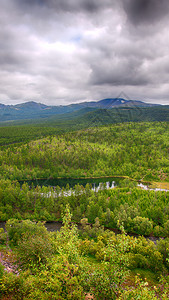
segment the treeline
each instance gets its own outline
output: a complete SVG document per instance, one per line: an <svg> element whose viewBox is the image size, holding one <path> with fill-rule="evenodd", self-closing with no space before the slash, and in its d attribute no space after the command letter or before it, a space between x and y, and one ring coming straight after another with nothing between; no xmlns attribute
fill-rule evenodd
<svg viewBox="0 0 169 300"><path fill-rule="evenodd" d="M125 107L123 108L117 107L110 109L98 109L93 112L90 112L86 113L82 116L77 117L72 120L68 120L65 125L68 127L68 125L77 130L79 129L88 128L88 127L105 125L117 123L136 122L168 122L169 120L169 106L159 106L157 107L151 107L147 108L143 107ZM55 122L54 120L54 116L52 119L55 124L57 124L57 118ZM48 121L50 124L50 119L49 117Z"/></svg>
<svg viewBox="0 0 169 300"><path fill-rule="evenodd" d="M54 128L55 127L35 126L29 125L21 126L17 125L19 126L4 126L0 127L0 147L12 144L21 144L29 142L29 141L45 137L51 135L59 134L58 133L58 129Z"/></svg>
<svg viewBox="0 0 169 300"><path fill-rule="evenodd" d="M77 184L73 190L68 187L61 189L57 186L56 188L48 187L33 186L29 187L26 183L21 186L18 182L12 183L8 180L0 180L0 221L5 221L11 218L36 220L53 221L61 220L62 211L66 204L70 205L72 212L74 221L80 223L81 219L86 218L89 223L94 224L96 218L99 218L100 224L113 229L118 229L119 225L123 225L126 232L139 234L142 235L149 235L169 237L169 192L157 191L159 192L143 190L141 188L133 187L118 187L108 190L104 187L96 193L91 188L88 183L85 188Z"/></svg>
<svg viewBox="0 0 169 300"><path fill-rule="evenodd" d="M169 181L169 123L158 123L134 123L118 124L109 126L89 128L88 129L75 132L67 133L63 135L52 136L27 143L19 146L11 145L0 151L0 177L13 180L17 180L43 178L72 177L77 178L82 177L117 176L128 176L138 180L143 179L147 181L153 180L156 181Z"/></svg>

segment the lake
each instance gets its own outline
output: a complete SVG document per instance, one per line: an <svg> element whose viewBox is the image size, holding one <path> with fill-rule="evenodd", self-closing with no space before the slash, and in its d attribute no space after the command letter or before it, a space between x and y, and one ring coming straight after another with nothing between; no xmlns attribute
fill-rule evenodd
<svg viewBox="0 0 169 300"><path fill-rule="evenodd" d="M37 179L33 180L19 181L21 185L24 182L28 183L29 186L33 185L32 184L36 187L37 185L42 186L49 186L54 187L58 186L62 188L66 188L67 184L71 188L78 184L83 186L85 187L88 183L92 185L92 188L96 188L100 186L102 184L106 184L107 187L109 181L109 187L111 184L112 188L118 185L125 178L115 177L102 177L100 178L86 178L82 179L68 178L59 178L53 179L49 178L45 179Z"/></svg>
<svg viewBox="0 0 169 300"><path fill-rule="evenodd" d="M61 178L51 179L53 178L41 179L29 180L19 181L21 185L25 182L30 186L33 184L33 186L49 186L54 187L58 186L61 188L66 188L69 184L69 188L72 189L78 184L85 187L87 183L91 185L93 190L97 192L99 189L103 188L103 187L108 189L111 188L111 189L116 187L117 186L122 185L123 187L123 181L125 180L129 180L127 181L135 183L134 182L138 183L136 185L141 188L145 190L164 191L168 192L168 189L156 188L150 188L149 186L150 184L146 182L134 181L130 179L128 179L124 177L117 177L113 176L115 177L108 177L88 178L81 179L75 178Z"/></svg>

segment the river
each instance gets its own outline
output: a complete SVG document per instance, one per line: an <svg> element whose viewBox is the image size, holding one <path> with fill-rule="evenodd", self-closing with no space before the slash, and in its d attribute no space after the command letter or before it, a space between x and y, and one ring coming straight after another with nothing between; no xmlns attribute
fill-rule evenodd
<svg viewBox="0 0 169 300"><path fill-rule="evenodd" d="M53 232L58 231L60 230L62 226L62 222L56 221L54 222L47 222L46 221L45 226L49 232ZM150 236L146 236L144 237L148 240L149 240L153 241L156 245L156 241L160 239L159 237ZM106 228L105 227L105 231L107 229L114 232L116 234L120 234L120 231L118 229ZM0 228L3 228L6 233L6 229L5 226L6 222L0 222ZM126 233L131 236L137 237L139 236L138 234ZM78 228L80 229L81 227L78 223Z"/></svg>

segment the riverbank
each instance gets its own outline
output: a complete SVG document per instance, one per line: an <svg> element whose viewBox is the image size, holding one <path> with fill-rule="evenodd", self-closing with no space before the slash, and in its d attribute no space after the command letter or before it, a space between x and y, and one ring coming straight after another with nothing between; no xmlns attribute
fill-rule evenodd
<svg viewBox="0 0 169 300"><path fill-rule="evenodd" d="M53 221L51 222L45 222L45 224L44 224L48 231L51 232L60 231L60 230L63 225L64 224L60 221ZM162 237L156 237L152 235L141 235L129 232L125 234L131 236L138 238L139 236L143 236L147 239L153 241L154 243L161 238L164 238ZM121 234L121 231L117 228L112 228L104 226L104 230L106 230L113 231L117 236L117 234ZM6 229L5 226L6 222L0 222L0 228L3 228L6 233ZM76 224L79 230L83 229L81 223L73 223ZM89 223L87 224L92 227L93 227L93 224Z"/></svg>
<svg viewBox="0 0 169 300"><path fill-rule="evenodd" d="M150 182L150 188L157 189L162 189L169 190L169 182Z"/></svg>

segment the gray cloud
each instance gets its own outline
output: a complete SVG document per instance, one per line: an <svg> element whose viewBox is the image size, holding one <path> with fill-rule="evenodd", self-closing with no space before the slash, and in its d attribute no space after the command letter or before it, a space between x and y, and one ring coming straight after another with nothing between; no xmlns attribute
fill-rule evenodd
<svg viewBox="0 0 169 300"><path fill-rule="evenodd" d="M104 2L101 0L78 0L80 1L74 0L28 0L30 1L24 0L17 0L18 4L23 7L25 6L31 8L32 6L35 7L35 6L42 7L42 8L45 7L54 9L58 11L70 12L81 11L85 10L84 11L92 13L93 11L94 13L97 11L108 6L110 7L113 5L115 5L115 0L105 0Z"/></svg>
<svg viewBox="0 0 169 300"><path fill-rule="evenodd" d="M15 103L33 100L44 103L57 105L85 100L98 100L105 97L116 97L123 90L130 98L169 104L168 96L169 90L168 76L169 68L169 62L168 47L169 43L168 30L169 23L168 18L168 1L151 0L147 1L122 0L118 1L104 0L57 0L1 0L0 23L0 103Z"/></svg>
<svg viewBox="0 0 169 300"><path fill-rule="evenodd" d="M118 58L116 59L111 60L113 61L108 60L104 62L102 62L93 66L93 70L91 78L92 83L96 85L105 85L124 86L124 87L129 85L132 86L140 86L140 85L144 86L151 82L151 78L148 78L142 71L139 61L124 59L119 60Z"/></svg>
<svg viewBox="0 0 169 300"><path fill-rule="evenodd" d="M131 22L135 24L146 23L152 23L157 22L162 18L163 18L168 15L169 11L169 4L168 0L136 0L138 1L132 0L123 0L123 5Z"/></svg>

